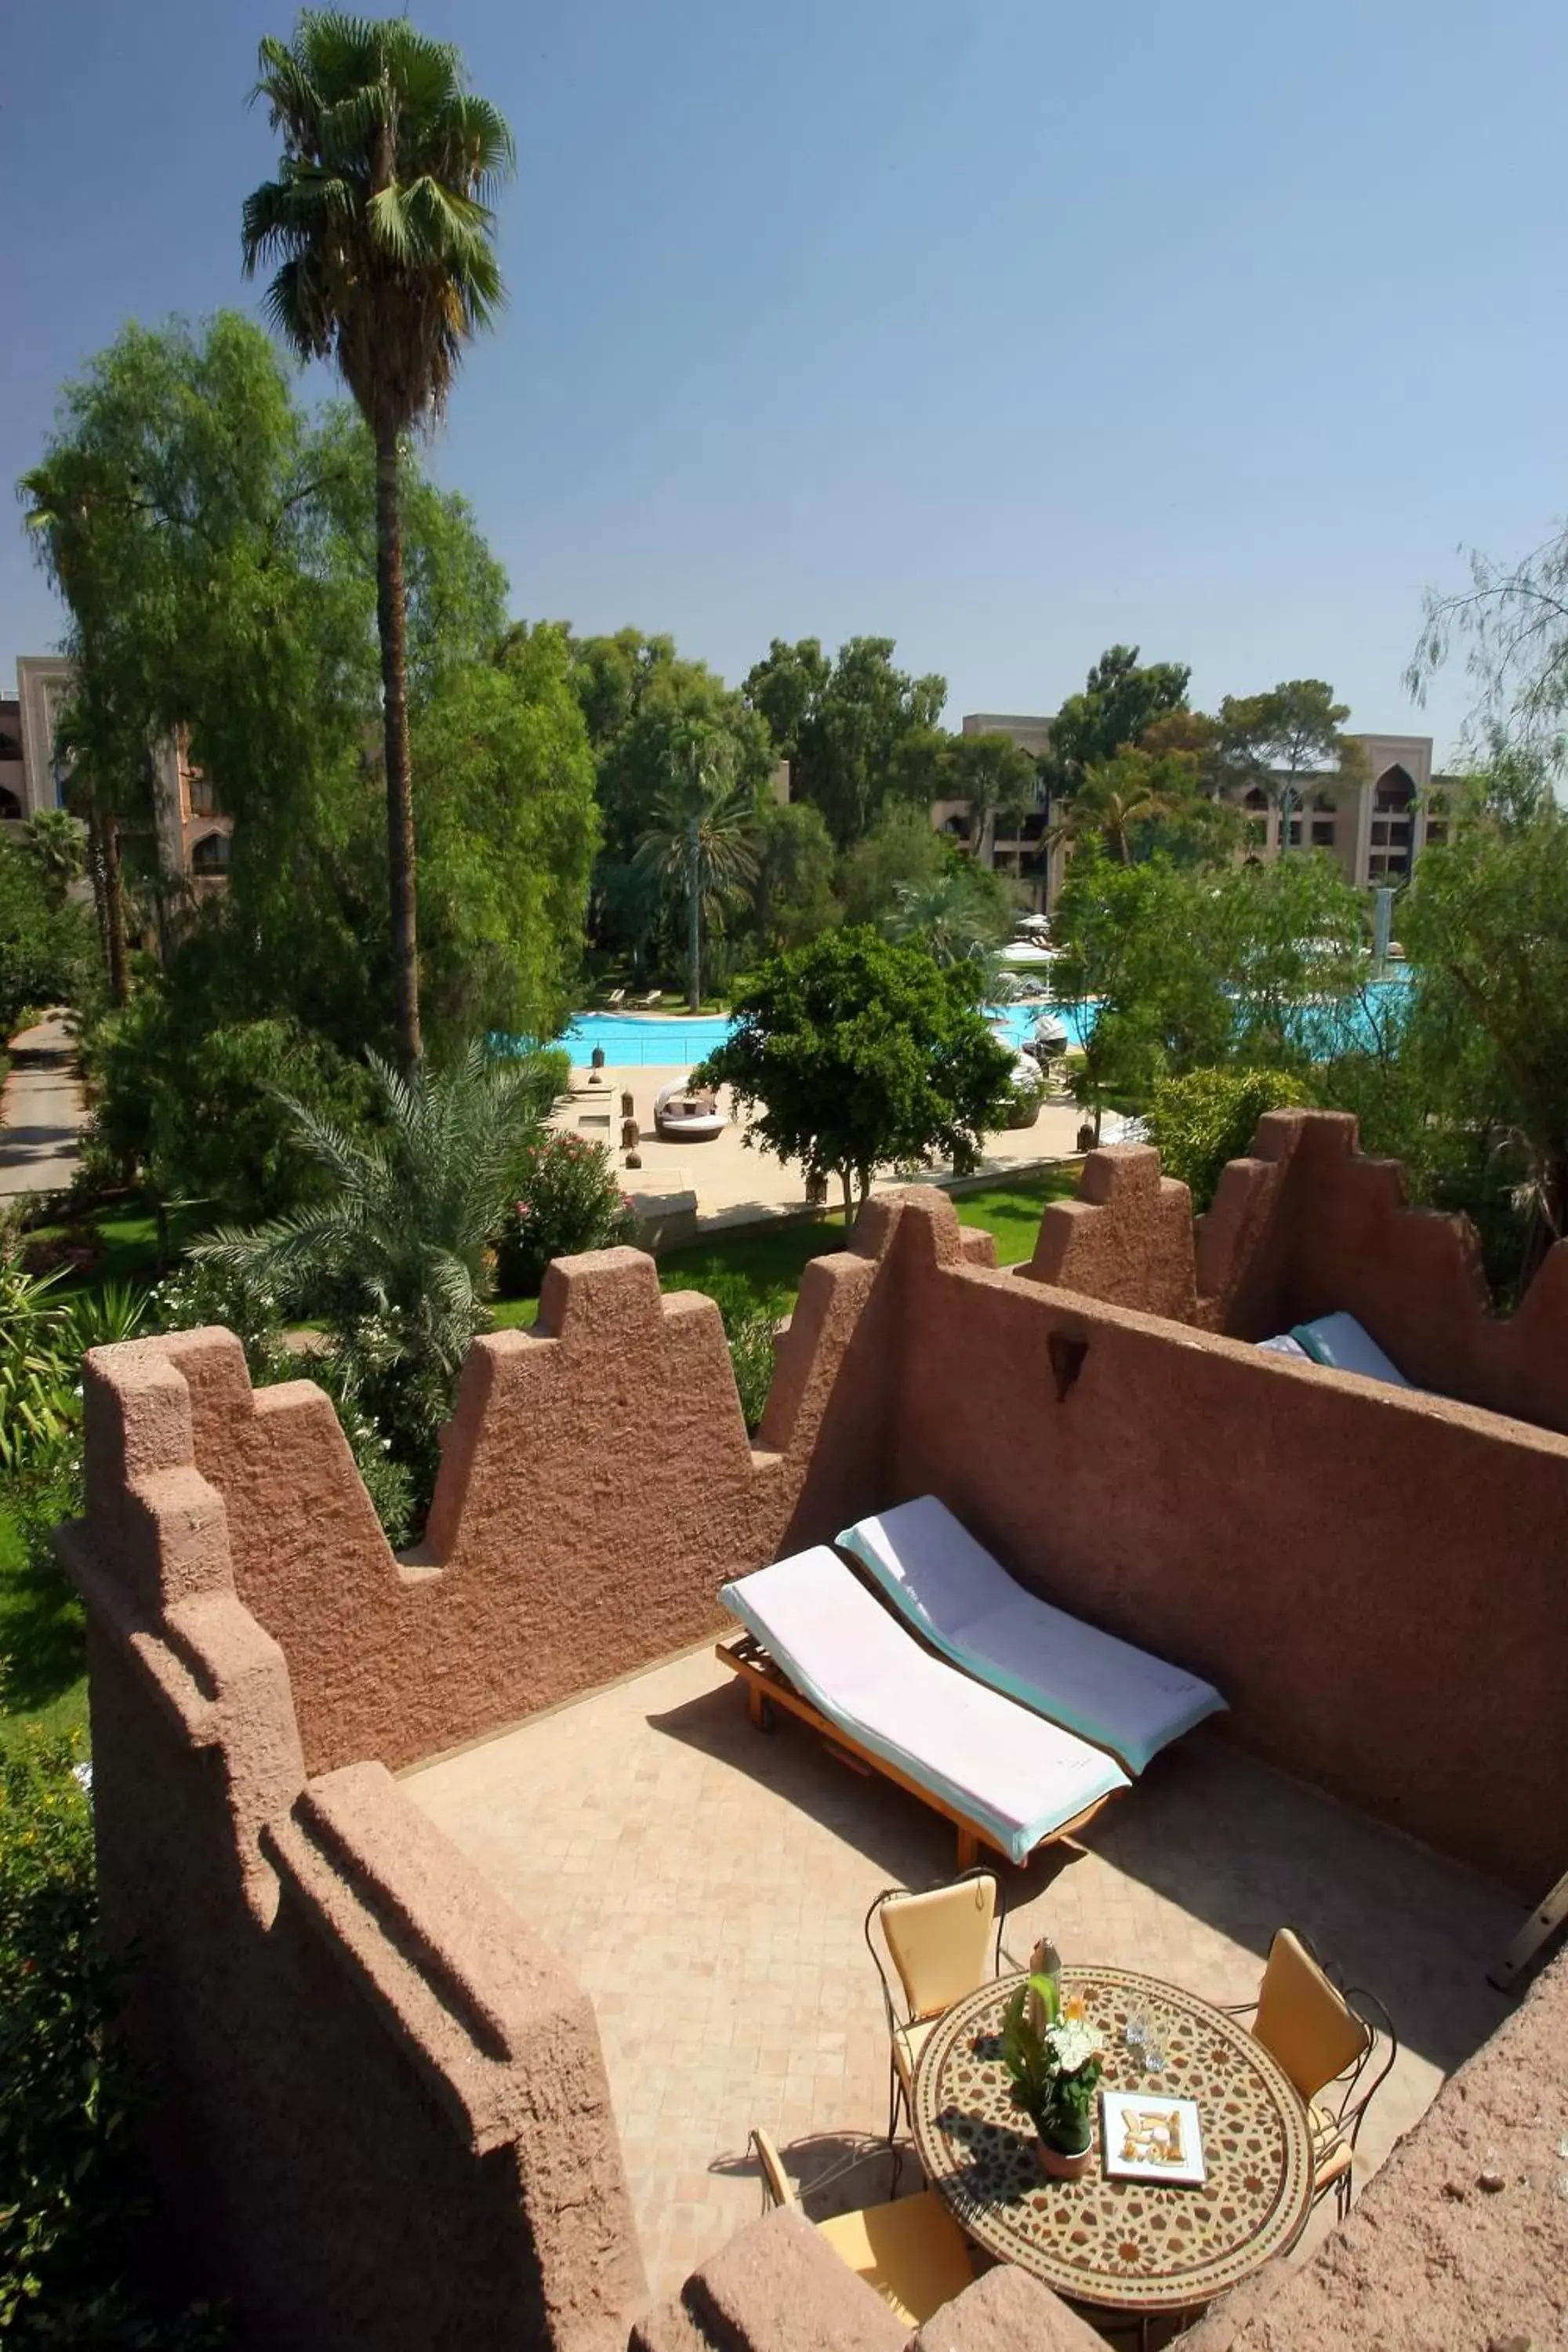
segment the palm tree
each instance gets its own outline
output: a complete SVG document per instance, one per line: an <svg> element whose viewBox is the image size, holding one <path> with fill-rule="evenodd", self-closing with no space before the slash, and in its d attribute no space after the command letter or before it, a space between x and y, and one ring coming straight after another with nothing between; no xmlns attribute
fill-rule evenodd
<svg viewBox="0 0 1568 2352"><path fill-rule="evenodd" d="M284 142L279 172L245 202L242 236L246 275L277 263L265 302L272 320L301 357L334 360L375 441L377 499L377 615L382 663L392 927L400 1048L410 1069L420 1058L415 841L406 708L406 617L399 496L401 439L440 415L466 341L492 320L503 299L489 201L516 160L510 131L496 108L465 89L458 50L422 36L404 20L371 21L331 11L302 13L291 42L262 41L257 89Z"/></svg>
<svg viewBox="0 0 1568 2352"><path fill-rule="evenodd" d="M43 809L35 812L25 824L18 845L32 864L53 906L63 905L70 886L85 873L85 832L81 820L63 809Z"/></svg>
<svg viewBox="0 0 1568 2352"><path fill-rule="evenodd" d="M731 780L731 746L720 730L690 725L679 732L672 750L670 781L653 803L652 819L640 839L634 864L678 887L686 900L688 929L689 1010L696 1014L701 1004L701 941L704 920L710 931L721 925L724 913L757 872L754 811L750 793Z"/></svg>
<svg viewBox="0 0 1568 2352"><path fill-rule="evenodd" d="M939 966L947 967L984 955L995 944L997 923L991 908L983 899L975 880L966 865L954 864L928 883L900 883L894 886L895 907L882 928L895 943L914 942L922 945Z"/></svg>
<svg viewBox="0 0 1568 2352"><path fill-rule="evenodd" d="M455 1372L482 1317L489 1244L513 1193L522 1152L550 1104L550 1077L536 1061L497 1062L478 1039L446 1074L419 1067L407 1078L374 1054L367 1056L380 1096L380 1129L350 1133L287 1095L298 1142L326 1179L321 1196L312 1205L248 1231L221 1228L190 1253L299 1307L329 1303L338 1317L392 1316L401 1318L405 1344Z"/></svg>
<svg viewBox="0 0 1568 2352"><path fill-rule="evenodd" d="M1102 765L1088 768L1082 781L1050 835L1051 841L1077 842L1091 833L1099 835L1125 866L1133 864L1132 835L1138 827L1171 814L1175 804L1172 795L1154 781L1152 762L1136 751L1122 754Z"/></svg>

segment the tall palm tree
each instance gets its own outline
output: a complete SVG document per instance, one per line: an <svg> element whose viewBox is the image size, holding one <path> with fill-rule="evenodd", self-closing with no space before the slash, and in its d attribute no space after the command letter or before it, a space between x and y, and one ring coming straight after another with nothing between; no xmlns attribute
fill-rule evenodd
<svg viewBox="0 0 1568 2352"><path fill-rule="evenodd" d="M332 11L301 13L291 42L262 41L257 89L284 142L278 177L257 189L243 206L245 274L277 264L265 301L272 320L301 357L334 360L374 436L376 455L377 614L382 661L392 927L400 1047L410 1068L420 1059L415 839L406 709L406 619L399 495L401 438L440 415L466 341L494 319L503 299L489 200L516 161L511 132L496 108L466 89L457 47L422 37L405 20L372 21Z"/></svg>
<svg viewBox="0 0 1568 2352"><path fill-rule="evenodd" d="M729 743L720 730L694 726L683 729L674 740L669 781L653 804L651 821L639 841L635 864L679 887L687 901L689 1010L696 1014L701 1003L701 944L704 921L711 932L757 870L754 809L749 793L731 781Z"/></svg>

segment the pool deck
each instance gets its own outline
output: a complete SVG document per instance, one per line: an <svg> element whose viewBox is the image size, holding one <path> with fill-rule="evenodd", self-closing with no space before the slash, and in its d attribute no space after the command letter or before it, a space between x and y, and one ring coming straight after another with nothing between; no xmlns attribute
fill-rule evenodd
<svg viewBox="0 0 1568 2352"><path fill-rule="evenodd" d="M801 1209L806 1204L804 1171L764 1150L745 1147L738 1124L708 1141L662 1141L654 1135L654 1101L662 1087L685 1078L690 1065L605 1067L596 1087L586 1071L574 1069L573 1090L551 1121L558 1131L579 1134L609 1146L620 1167L621 1093L631 1093L641 1133L641 1177L623 1176L649 1191L695 1191L700 1223L741 1223ZM1005 1130L986 1138L982 1171L1004 1175L1043 1160L1072 1157L1081 1115L1074 1104L1046 1102L1029 1129ZM903 1180L891 1175L879 1180L874 1189L886 1189ZM733 1104L727 1089L719 1097L733 1119Z"/></svg>

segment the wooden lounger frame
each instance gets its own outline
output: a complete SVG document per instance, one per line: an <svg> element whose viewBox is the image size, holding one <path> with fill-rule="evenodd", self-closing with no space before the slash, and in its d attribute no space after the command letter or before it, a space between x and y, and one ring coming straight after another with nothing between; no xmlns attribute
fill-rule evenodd
<svg viewBox="0 0 1568 2352"><path fill-rule="evenodd" d="M747 1633L716 1643L715 1657L745 1685L749 1718L761 1731L772 1730L773 1707L782 1706L817 1731L832 1751L855 1769L884 1776L953 1823L957 1833L957 1865L962 1870L975 1866L983 1848L1009 1863L1013 1858L996 1844L994 1834L877 1752L868 1748L822 1712L795 1687L757 1636ZM1119 1790L1110 1791L1039 1840L1034 1851L1068 1838L1089 1824Z"/></svg>

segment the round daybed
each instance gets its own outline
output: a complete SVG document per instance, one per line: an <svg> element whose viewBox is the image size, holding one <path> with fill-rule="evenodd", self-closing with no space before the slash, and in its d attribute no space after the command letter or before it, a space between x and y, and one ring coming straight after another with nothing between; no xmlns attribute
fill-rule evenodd
<svg viewBox="0 0 1568 2352"><path fill-rule="evenodd" d="M688 1081L662 1088L655 1100L654 1114L656 1134L662 1139L692 1142L714 1139L729 1123L718 1108L716 1097L710 1090L691 1087Z"/></svg>

